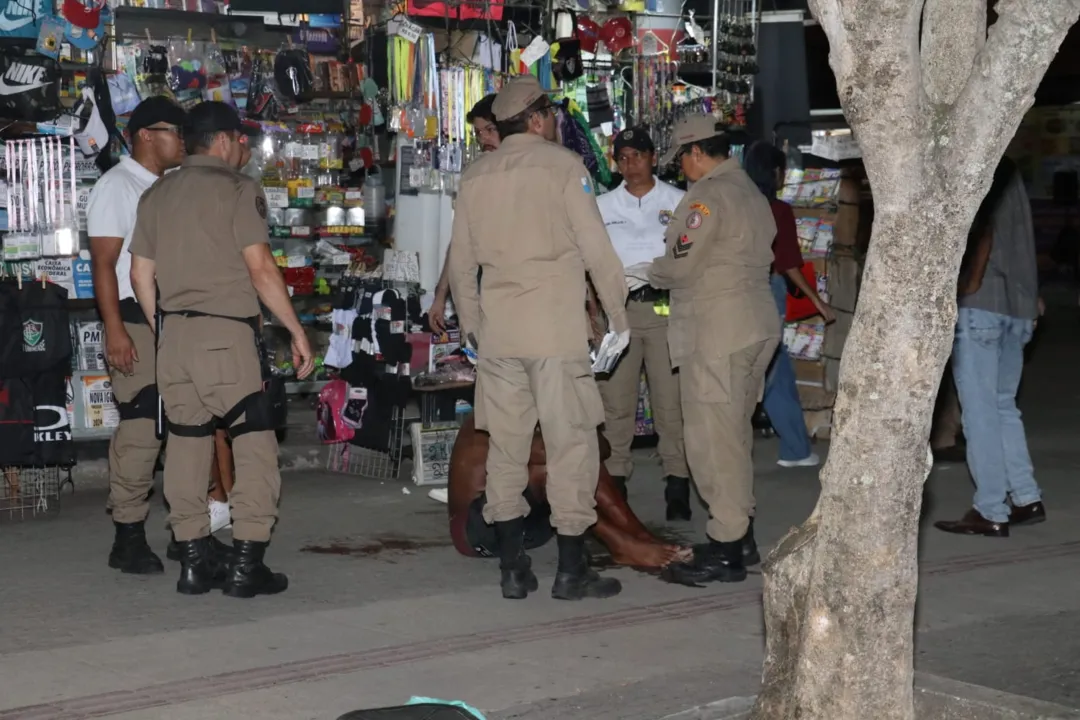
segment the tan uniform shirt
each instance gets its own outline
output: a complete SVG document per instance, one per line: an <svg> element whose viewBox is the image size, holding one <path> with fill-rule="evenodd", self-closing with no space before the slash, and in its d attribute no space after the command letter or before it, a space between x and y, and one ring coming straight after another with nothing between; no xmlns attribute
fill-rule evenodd
<svg viewBox="0 0 1080 720"><path fill-rule="evenodd" d="M759 342L780 336L780 323L769 283L773 240L776 234L776 226L767 200L734 159L729 159L694 183L677 208L665 234L665 254L653 261L650 272L650 284L655 288L670 289L669 348L673 367L677 367L695 354L725 356Z"/></svg>
<svg viewBox="0 0 1080 720"><path fill-rule="evenodd" d="M203 155L194 155L187 158L180 169L159 179L141 198L131 246L132 253L155 261L161 308L167 311L191 310L230 317L246 318L259 315L258 297L241 252L249 245L268 242L265 196L255 180L236 171L219 159Z"/></svg>
<svg viewBox="0 0 1080 720"><path fill-rule="evenodd" d="M485 154L464 172L457 200L450 251L450 285L464 332L475 334L481 356L493 358L586 357L590 330L585 311L587 271L614 331L628 330L625 307L627 291L623 268L607 234L593 194L592 182L582 160L570 151L535 135L519 134L506 138L498 150ZM476 269L482 268L481 292Z"/></svg>

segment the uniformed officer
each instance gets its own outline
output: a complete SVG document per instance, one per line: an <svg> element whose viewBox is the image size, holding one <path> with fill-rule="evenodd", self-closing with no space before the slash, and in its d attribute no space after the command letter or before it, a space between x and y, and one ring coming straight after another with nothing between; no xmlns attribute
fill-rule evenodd
<svg viewBox="0 0 1080 720"><path fill-rule="evenodd" d="M754 509L751 417L762 392L765 374L780 338L780 321L769 283L775 225L767 200L734 159L729 159L730 140L711 116L697 115L678 122L673 130L672 148L662 161L666 164L678 156L684 176L694 184L679 205L667 229L665 254L645 268L632 268L627 272L657 288L670 289L669 343L672 365L679 368L687 455L691 472L711 515L707 527L709 543L698 551L695 565L701 579L731 582L745 580L744 547L750 564L757 561L751 522Z"/></svg>
<svg viewBox="0 0 1080 720"><path fill-rule="evenodd" d="M186 115L183 109L167 97L155 96L142 101L132 113L128 124L132 153L100 177L89 196L86 214L95 297L105 332L105 348L111 382L121 420L109 443L109 502L116 534L109 558L109 566L125 573L151 574L164 572L163 564L146 542L145 523L149 510L149 494L162 444L155 432L157 401L153 328L138 305L130 279L131 255L129 249L136 220L136 210L140 197L166 171L179 165L184 158L183 127Z"/></svg>
<svg viewBox="0 0 1080 720"><path fill-rule="evenodd" d="M240 174L242 124L234 109L224 103L206 102L191 110L185 132L189 155L180 169L156 182L141 199L132 246L132 280L141 306L150 318L155 311L155 276L163 319L158 348L157 380L168 418L169 437L165 471L165 494L171 508L170 520L182 554L178 593L199 594L223 585L226 594L240 598L286 590L286 576L271 572L262 561L277 514L280 485L277 444L257 344L259 300L290 330L296 374L302 379L313 370L313 356L268 245L265 198L257 181ZM235 552L223 584L208 556L206 496L214 429L221 423L231 434L237 472L231 499Z"/></svg>
<svg viewBox="0 0 1080 720"><path fill-rule="evenodd" d="M456 205L449 261L451 288L465 336L476 337L477 359L476 425L490 434L484 519L494 524L499 540L503 597L523 598L537 587L523 543L528 461L537 421L542 429L549 456L547 495L558 535L559 565L551 596L561 599L615 596L622 588L615 578L601 578L587 566L583 533L596 522L595 495L599 466L597 427L603 422L602 402L590 368L588 323L584 309L588 271L622 349L630 340L624 305L627 291L622 268L603 226L588 173L579 156L555 144L554 106L533 76L525 76L506 82L493 104L502 144L473 163L463 175Z"/></svg>
<svg viewBox="0 0 1080 720"><path fill-rule="evenodd" d="M689 475L685 458L678 378L671 367L667 339L667 317L657 313L659 301L667 301L667 293L646 285L630 293L626 309L632 337L628 351L607 379L598 383L604 403L605 413L604 434L611 446L611 455L605 465L625 497L626 481L632 470L631 447L635 431L641 369L645 364L651 405L659 438L658 448L666 478L665 500L667 520L689 520L691 516ZM656 163L655 146L645 128L631 128L618 133L614 142L614 158L625 181L616 189L598 197L597 202L611 241L625 268L648 261L663 253L665 231L684 192L658 179L652 172Z"/></svg>

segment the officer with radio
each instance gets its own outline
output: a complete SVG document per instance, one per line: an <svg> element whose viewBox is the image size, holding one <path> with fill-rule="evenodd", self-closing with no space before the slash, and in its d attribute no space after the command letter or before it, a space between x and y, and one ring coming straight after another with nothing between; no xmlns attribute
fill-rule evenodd
<svg viewBox="0 0 1080 720"><path fill-rule="evenodd" d="M189 155L180 169L156 182L141 199L131 250L133 257L131 275L137 298L149 320L159 308L163 318L158 339L157 381L167 417L170 449L165 465L165 494L171 508L170 520L181 551L181 574L176 590L183 594L200 594L219 587L233 598L278 593L287 589L287 577L271 571L263 562L277 514L280 486L276 430L284 404L280 383L271 382L261 357L260 299L290 332L297 377L303 379L314 369L313 355L269 248L266 200L257 182L238 172L243 153L241 121L233 108L221 102L205 102L190 111L184 134ZM232 439L237 472L231 499L235 551L223 582L209 552L206 497L214 430L225 426Z"/></svg>

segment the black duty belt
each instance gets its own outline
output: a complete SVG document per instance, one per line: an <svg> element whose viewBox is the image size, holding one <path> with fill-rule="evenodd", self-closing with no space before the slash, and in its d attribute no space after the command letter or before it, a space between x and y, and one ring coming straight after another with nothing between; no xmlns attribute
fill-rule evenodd
<svg viewBox="0 0 1080 720"><path fill-rule="evenodd" d="M133 298L128 298L120 301L119 306L120 315L123 322L132 324L145 325L149 324L146 317L137 301Z"/></svg>
<svg viewBox="0 0 1080 720"><path fill-rule="evenodd" d="M646 286L633 291L628 294L628 299L632 301L641 302L654 302L667 296L667 292L656 289L650 286Z"/></svg>

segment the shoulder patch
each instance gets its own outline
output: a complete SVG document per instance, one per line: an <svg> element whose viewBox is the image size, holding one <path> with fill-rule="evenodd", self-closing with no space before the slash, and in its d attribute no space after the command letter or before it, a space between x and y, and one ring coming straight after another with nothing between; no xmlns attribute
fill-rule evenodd
<svg viewBox="0 0 1080 720"><path fill-rule="evenodd" d="M673 212L669 210L661 210L659 213L658 220L661 225L666 226L669 224L673 217Z"/></svg>
<svg viewBox="0 0 1080 720"><path fill-rule="evenodd" d="M711 213L708 207L702 203L698 202L690 204L690 210L695 211L706 217L710 216Z"/></svg>
<svg viewBox="0 0 1080 720"><path fill-rule="evenodd" d="M255 207L260 217L264 220L267 218L267 204L265 198L260 194L258 194L255 199Z"/></svg>
<svg viewBox="0 0 1080 720"><path fill-rule="evenodd" d="M590 182L587 177L581 177L580 181L583 188L584 192L588 194L592 194L592 187Z"/></svg>
<svg viewBox="0 0 1080 720"><path fill-rule="evenodd" d="M693 230L701 227L703 220L702 214L695 210L690 213L687 217L686 224L687 229Z"/></svg>

